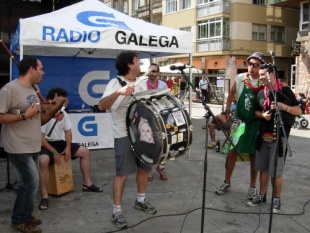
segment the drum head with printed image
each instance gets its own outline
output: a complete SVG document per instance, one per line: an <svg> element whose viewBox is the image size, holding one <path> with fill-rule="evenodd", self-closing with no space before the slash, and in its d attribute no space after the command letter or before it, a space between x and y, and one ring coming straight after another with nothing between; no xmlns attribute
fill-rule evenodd
<svg viewBox="0 0 310 233"><path fill-rule="evenodd" d="M156 116L152 110L142 101L136 101L130 106L127 112L126 123L129 138L132 146L137 157L143 162L150 165L156 164L159 160L160 156L162 153L162 131Z"/></svg>

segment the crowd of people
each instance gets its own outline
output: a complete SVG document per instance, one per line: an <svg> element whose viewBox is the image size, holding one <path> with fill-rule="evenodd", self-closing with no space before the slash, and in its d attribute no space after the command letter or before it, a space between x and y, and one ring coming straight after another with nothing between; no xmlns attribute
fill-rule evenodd
<svg viewBox="0 0 310 233"><path fill-rule="evenodd" d="M49 202L47 186L49 176L48 168L52 163L60 164L62 155L65 161L71 159L79 159L83 180L82 191L100 193L104 191L92 182L90 173L91 167L91 159L90 152L87 148L72 142L71 121L64 110L59 111L42 127L40 115L35 104L40 101L32 86L41 82L44 75L43 64L35 57L29 56L21 60L19 67L19 77L5 85L0 91L0 123L3 124L1 132L1 145L7 153L16 173L16 177L18 181L18 190L12 216L12 226L22 232L41 232L39 225L43 222L38 218L32 215L34 208L36 196L40 185L41 191L41 200L38 207L41 210L48 210ZM219 129L218 121L227 132L234 123L238 122L237 129L243 127L244 131L238 135L230 132L235 144L231 146L226 158L224 179L215 190L216 194L221 195L227 192L231 186L231 180L238 154L249 153L250 161L250 182L248 192L248 206L255 206L267 201L266 194L269 180L274 183L275 193L273 203L273 212L278 213L281 207L280 199L283 182L282 177L287 150L287 142L294 117L301 114L301 109L298 102L290 88L281 84L273 70L263 66L266 62L264 55L259 52L255 52L247 58L248 71L237 76L228 96L225 112L216 116L217 120L212 122L209 126L211 141L209 148L213 148L215 144L215 129ZM140 72L140 63L137 53L133 51L124 51L117 56L115 66L119 76L110 80L98 105L99 110L111 110L114 143L115 161L115 176L113 182L113 205L111 219L116 228L124 229L128 227L122 209L122 201L128 176L132 174L136 175L137 192L133 202L135 209L144 211L149 214L155 214L158 210L146 200L147 183L154 179L152 166L138 159L132 149L126 126L126 113L134 98L134 94L152 89L165 88L169 94L176 95L181 99L185 98L187 87L185 80L168 79L163 82L160 78L160 67L153 62L149 68L148 79L143 82L137 82L137 77ZM48 92L47 100L54 100L67 97L67 92L63 88L55 87ZM276 113L281 113L285 129L277 135L274 131L274 118ZM155 168L159 174L162 181L168 181L165 166L167 161L163 158ZM204 100L208 102L208 94L205 90L206 80L202 79L199 84ZM277 106L270 93L271 89L279 96ZM256 181L258 174L260 186L257 194ZM275 148L279 148L278 154L274 154ZM179 87L180 91L175 91L174 86ZM278 165L274 168L275 158ZM267 76L271 78L269 82Z"/></svg>

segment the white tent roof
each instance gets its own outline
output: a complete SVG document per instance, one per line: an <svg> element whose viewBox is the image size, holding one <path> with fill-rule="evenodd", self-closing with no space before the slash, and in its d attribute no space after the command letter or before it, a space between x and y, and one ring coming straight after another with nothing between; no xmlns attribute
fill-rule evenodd
<svg viewBox="0 0 310 233"><path fill-rule="evenodd" d="M139 52L139 57L142 58L167 56L175 54L188 54L192 53L192 33L161 26L152 24L139 19L133 18L109 7L105 4L97 0L86 0L50 13L24 19L20 19L19 26L11 45L11 50L16 52L16 48L20 45L20 54L51 56L68 56L93 57L114 58L121 50L134 50Z"/></svg>

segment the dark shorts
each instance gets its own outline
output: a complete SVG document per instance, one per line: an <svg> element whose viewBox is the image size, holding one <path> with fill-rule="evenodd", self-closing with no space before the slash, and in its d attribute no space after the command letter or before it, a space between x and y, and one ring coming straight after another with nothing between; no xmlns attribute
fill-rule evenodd
<svg viewBox="0 0 310 233"><path fill-rule="evenodd" d="M276 142L267 142L263 141L261 146L259 150L256 151L255 162L255 169L258 171L268 171L269 175L274 178L274 164L275 156ZM283 173L284 163L285 163L283 154L281 157L278 157L277 166L277 171L276 175L277 177L281 177ZM279 139L282 140L284 139Z"/></svg>
<svg viewBox="0 0 310 233"><path fill-rule="evenodd" d="M231 123L227 123L225 124L221 124L224 130L229 130L231 126ZM221 130L219 126L217 126L217 130ZM215 124L216 124L216 123L215 122Z"/></svg>
<svg viewBox="0 0 310 233"><path fill-rule="evenodd" d="M151 171L152 167L144 163L137 158L131 148L131 146L130 141L128 137L124 137L122 138L118 138L114 139L115 157L115 164L116 174L117 176L126 175L132 174L136 172L137 167L147 171Z"/></svg>
<svg viewBox="0 0 310 233"><path fill-rule="evenodd" d="M63 141L49 141L49 143L52 147L56 149L58 153L59 153L63 152L66 146L66 142L62 140ZM50 160L49 165L51 165L55 163L53 155L50 151L43 147L41 147L41 150L40 155L45 154L49 156ZM73 156L76 153L80 146L78 143L71 143L71 159L73 160L78 158Z"/></svg>

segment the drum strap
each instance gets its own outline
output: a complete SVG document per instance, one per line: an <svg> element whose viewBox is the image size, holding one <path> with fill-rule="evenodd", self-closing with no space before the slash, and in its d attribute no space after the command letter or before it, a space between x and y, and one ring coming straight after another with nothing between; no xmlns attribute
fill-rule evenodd
<svg viewBox="0 0 310 233"><path fill-rule="evenodd" d="M122 78L117 77L117 78L119 82L122 87L126 86L128 84L124 81L120 79Z"/></svg>

